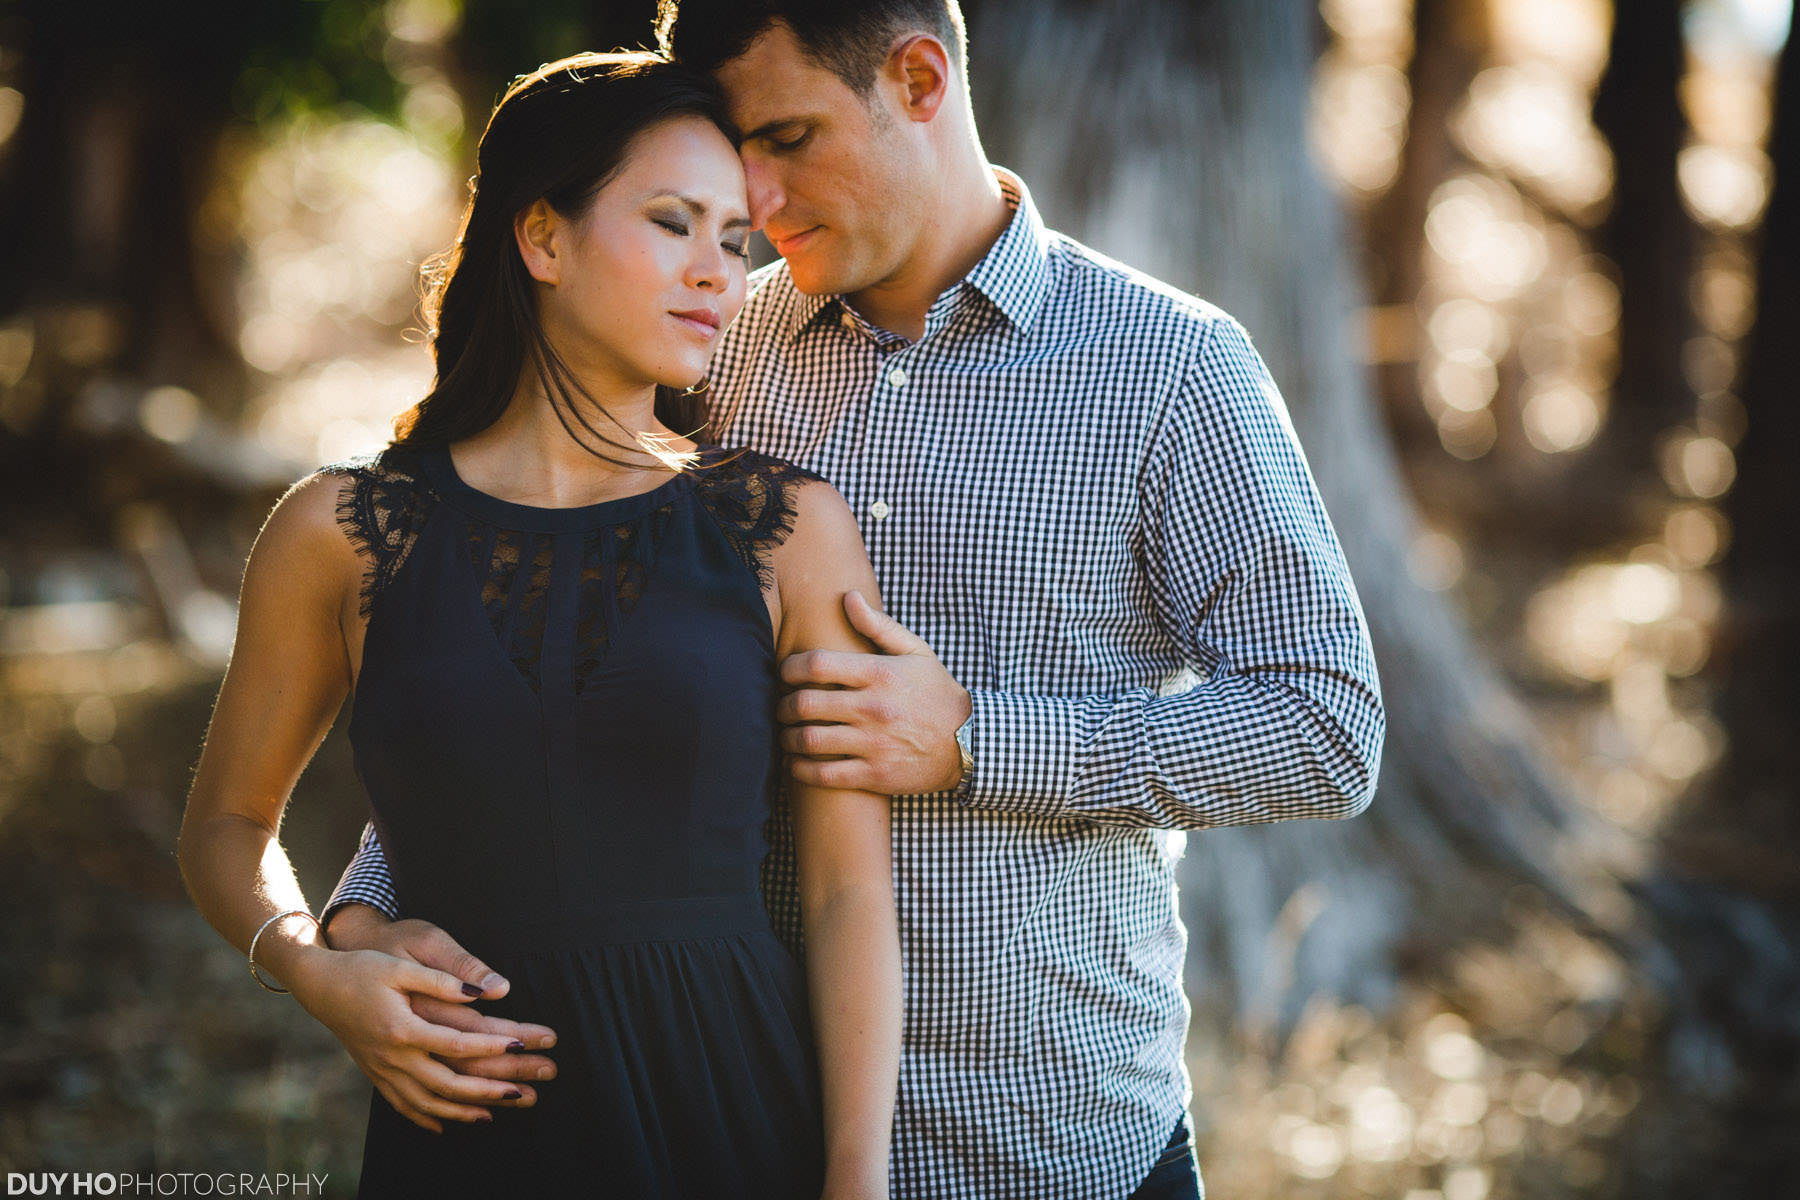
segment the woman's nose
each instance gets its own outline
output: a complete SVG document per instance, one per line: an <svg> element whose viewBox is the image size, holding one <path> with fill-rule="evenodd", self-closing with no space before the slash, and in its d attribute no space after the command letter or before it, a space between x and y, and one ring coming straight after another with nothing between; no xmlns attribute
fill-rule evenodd
<svg viewBox="0 0 1800 1200"><path fill-rule="evenodd" d="M696 238L697 250L690 260L687 273L687 282L692 286L715 291L723 290L727 282L729 267L727 253L716 240Z"/></svg>

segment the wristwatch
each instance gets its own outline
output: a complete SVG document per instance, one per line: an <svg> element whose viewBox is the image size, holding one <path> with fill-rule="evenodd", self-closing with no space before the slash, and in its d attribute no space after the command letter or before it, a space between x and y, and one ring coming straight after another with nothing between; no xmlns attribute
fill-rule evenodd
<svg viewBox="0 0 1800 1200"><path fill-rule="evenodd" d="M959 789L966 787L972 776L974 768L971 734L973 713L969 718L955 730L954 736L960 756L961 774L958 784Z"/></svg>

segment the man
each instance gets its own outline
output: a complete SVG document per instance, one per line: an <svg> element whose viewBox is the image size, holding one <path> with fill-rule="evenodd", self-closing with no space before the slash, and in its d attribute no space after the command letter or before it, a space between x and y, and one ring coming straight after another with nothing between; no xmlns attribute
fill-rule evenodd
<svg viewBox="0 0 1800 1200"><path fill-rule="evenodd" d="M963 22L954 0L837 0L833 3L664 0L658 32L673 55L716 73L742 129L752 215L784 260L761 272L712 369L712 401L722 442L756 447L821 471L858 512L889 615L847 598L849 617L886 655L805 654L782 663L784 744L797 779L893 794L893 847L905 974L905 1029L891 1182L900 1197L1198 1197L1186 1119L1184 945L1173 880L1182 829L1360 813L1373 794L1384 727L1374 665L1354 588L1274 385L1242 329L1227 315L1045 229L1021 181L987 164L968 103ZM487 974L440 931L395 917L375 838L369 835L332 901L331 942L406 954L482 984ZM764 890L778 929L796 941L791 848L777 819ZM530 1080L541 1057L460 1065L490 1077Z"/></svg>

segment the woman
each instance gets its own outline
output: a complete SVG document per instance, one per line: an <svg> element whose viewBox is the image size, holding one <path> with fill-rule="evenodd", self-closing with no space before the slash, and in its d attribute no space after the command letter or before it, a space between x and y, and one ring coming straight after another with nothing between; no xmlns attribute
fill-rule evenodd
<svg viewBox="0 0 1800 1200"><path fill-rule="evenodd" d="M218 699L183 823L179 861L206 919L353 1048L360 1030L422 1027L412 1003L468 999L480 989L395 956L330 950L309 916L276 833L287 796L348 693L356 696L349 732L404 910L441 926L509 979L512 990L486 1011L544 1022L559 1031L557 1075L530 1109L457 1104L418 1085L439 1063L392 1071L358 1058L375 1083L362 1171L365 1196L466 1195L510 1188L528 1195L709 1196L884 1196L899 1039L899 970L884 797L794 785L789 791L808 951L805 973L772 935L755 887L775 764L776 662L801 648L862 648L840 612L844 592L875 587L852 515L829 486L777 459L695 443L691 392L745 293L746 185L719 97L708 81L646 54L584 55L551 64L513 83L489 120L459 241L431 295L437 383L375 460L329 467L301 482L275 507L246 566L235 651ZM418 1038L418 1055L467 1058L521 1049L505 1037ZM497 1105L520 1094L502 1081L457 1078L462 1097Z"/></svg>

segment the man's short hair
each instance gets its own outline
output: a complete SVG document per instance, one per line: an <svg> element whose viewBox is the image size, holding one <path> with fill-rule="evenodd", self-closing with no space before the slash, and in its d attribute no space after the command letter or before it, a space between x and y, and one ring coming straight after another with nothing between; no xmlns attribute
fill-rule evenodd
<svg viewBox="0 0 1800 1200"><path fill-rule="evenodd" d="M743 53L754 40L778 22L790 27L802 49L821 66L832 71L859 95L867 95L897 37L922 30L939 38L959 65L966 61L966 32L958 0L659 0L656 24L657 45L666 54L708 73Z"/></svg>

